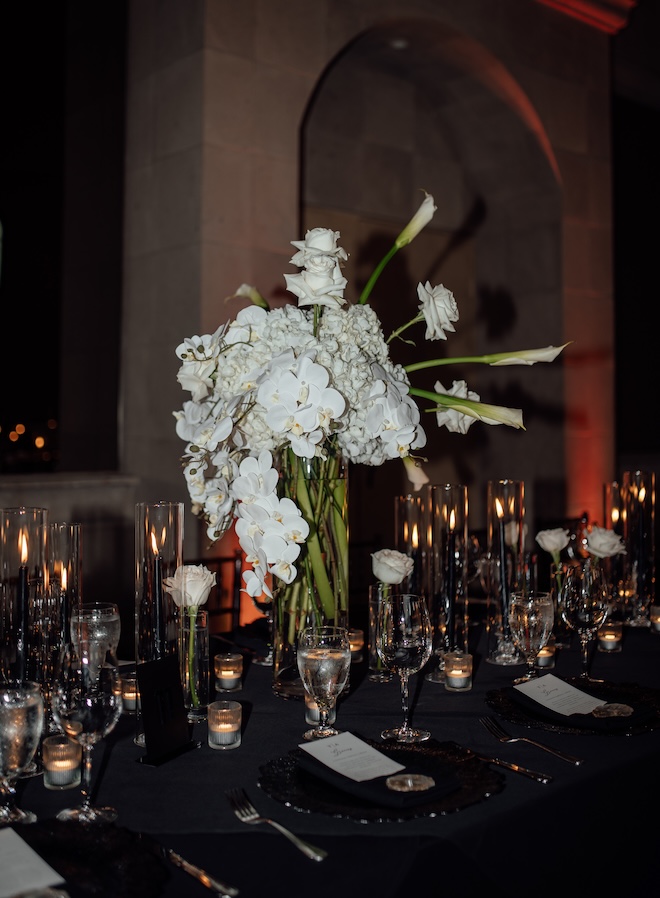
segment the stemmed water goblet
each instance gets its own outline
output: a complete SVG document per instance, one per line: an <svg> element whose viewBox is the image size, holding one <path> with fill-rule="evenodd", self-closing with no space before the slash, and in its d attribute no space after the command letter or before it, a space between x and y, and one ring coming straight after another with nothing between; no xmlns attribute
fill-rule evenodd
<svg viewBox="0 0 660 898"><path fill-rule="evenodd" d="M578 679L587 683L600 682L589 675L590 647L596 633L606 620L611 609L609 592L598 563L589 558L582 565L571 567L566 573L560 594L560 613L567 626L579 635L581 654L581 672Z"/></svg>
<svg viewBox="0 0 660 898"><path fill-rule="evenodd" d="M15 782L28 768L36 753L42 733L44 720L44 700L40 685L36 682L21 680L9 680L0 683L0 795L2 802L0 809L0 825L20 823L33 823L37 819L35 814L17 807Z"/></svg>
<svg viewBox="0 0 660 898"><path fill-rule="evenodd" d="M387 668L399 675L401 690L401 700L404 719L401 726L382 731L381 738L404 743L418 743L430 738L430 732L412 727L409 722L409 677L423 668L431 656L433 635L427 603L424 596L394 592L382 601L379 611L376 636L378 652Z"/></svg>
<svg viewBox="0 0 660 898"><path fill-rule="evenodd" d="M118 670L109 651L98 668L98 643L79 639L76 645L72 643L65 649L53 692L53 718L69 738L81 744L83 751L83 765L81 783L82 802L80 806L63 810L57 814L57 819L67 821L78 821L83 823L112 822L117 818L116 809L109 807L93 807L91 800L92 753L94 746L112 731L120 718L122 708L121 683Z"/></svg>
<svg viewBox="0 0 660 898"><path fill-rule="evenodd" d="M121 622L119 609L117 604L108 602L92 602L86 603L71 613L71 635L75 646L80 641L88 643L91 653L90 662L96 670L100 670L107 657L112 667L117 665L117 653L121 630Z"/></svg>
<svg viewBox="0 0 660 898"><path fill-rule="evenodd" d="M329 714L336 704L337 698L346 685L350 669L351 657L347 628L330 626L306 627L299 637L297 653L297 664L306 691L317 704L319 711L319 724L303 733L303 738L307 741L339 734L340 731L328 723Z"/></svg>
<svg viewBox="0 0 660 898"><path fill-rule="evenodd" d="M524 683L537 677L536 660L538 653L548 642L552 633L554 622L554 604L550 592L513 592L511 598L509 608L509 625L512 637L517 647L524 656L527 669L524 675L513 680L514 684Z"/></svg>

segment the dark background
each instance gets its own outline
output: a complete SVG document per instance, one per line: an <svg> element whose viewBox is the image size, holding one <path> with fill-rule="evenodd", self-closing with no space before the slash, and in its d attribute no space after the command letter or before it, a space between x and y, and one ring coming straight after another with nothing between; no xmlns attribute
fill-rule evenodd
<svg viewBox="0 0 660 898"><path fill-rule="evenodd" d="M3 370L0 409L0 473L69 470L114 470L118 467L116 415L106 413L117 406L121 312L122 222L126 0L61 0L39 5L12 2L0 4L0 74L2 86L2 138L0 142L0 224L3 228L0 279L0 326ZM658 371L655 325L656 260L660 235L657 212L660 207L660 52L660 2L640 0L626 29L612 39L612 73L614 245L616 313L616 454L622 470L628 458L653 459L660 453L660 443L648 409ZM60 353L76 351L66 340L67 322L63 320L61 299L71 280L82 276L90 284L85 306L73 312L89 317L98 363L89 376L97 380L98 409L90 410L90 425L95 435L91 448L66 445L67 435L57 429L66 402L76 402L76 384L61 382ZM26 434L14 443L9 435L18 422L25 424ZM95 176L86 184L88 160L92 159ZM37 434L46 440L43 450L33 449Z"/></svg>

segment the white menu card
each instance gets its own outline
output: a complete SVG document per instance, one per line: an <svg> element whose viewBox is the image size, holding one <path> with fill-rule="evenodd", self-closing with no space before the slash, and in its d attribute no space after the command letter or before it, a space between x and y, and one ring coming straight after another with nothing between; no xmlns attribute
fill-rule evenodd
<svg viewBox="0 0 660 898"><path fill-rule="evenodd" d="M64 882L61 876L54 870L11 828L0 829L0 869L3 873L0 877L0 898L8 898L23 893L56 885Z"/></svg>
<svg viewBox="0 0 660 898"><path fill-rule="evenodd" d="M336 772L356 782L361 782L383 776L388 776L404 769L404 765L395 762L367 744L351 733L346 732L335 736L329 736L312 743L302 743L299 747Z"/></svg>
<svg viewBox="0 0 660 898"><path fill-rule="evenodd" d="M545 707L557 713L567 716L574 714L590 714L594 708L605 704L604 700L595 698L567 683L552 674L547 674L513 687Z"/></svg>

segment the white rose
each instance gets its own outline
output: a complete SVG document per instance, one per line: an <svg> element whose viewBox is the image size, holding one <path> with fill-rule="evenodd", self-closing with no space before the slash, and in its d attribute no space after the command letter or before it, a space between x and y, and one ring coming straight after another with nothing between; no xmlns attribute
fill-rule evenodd
<svg viewBox="0 0 660 898"><path fill-rule="evenodd" d="M420 281L417 288L418 297L420 301L419 310L423 313L427 326L424 339L429 340L447 339L445 331L456 332L452 322L458 321L459 317L458 307L452 292L442 285L432 287L428 280L424 286Z"/></svg>
<svg viewBox="0 0 660 898"><path fill-rule="evenodd" d="M173 600L177 607L197 607L207 602L211 588L216 584L216 574L210 572L204 565L184 565L177 568L174 576L163 580L163 586L166 591L171 594Z"/></svg>
<svg viewBox="0 0 660 898"><path fill-rule="evenodd" d="M626 549L621 537L613 531L603 528L594 525L591 531L583 531L586 543L586 548L589 553L599 558L604 558L619 554L626 554Z"/></svg>
<svg viewBox="0 0 660 898"><path fill-rule="evenodd" d="M412 573L414 565L414 560L407 555L395 550L383 549L372 554L372 571L377 580L383 583L392 584L399 584Z"/></svg>
<svg viewBox="0 0 660 898"><path fill-rule="evenodd" d="M536 540L540 547L549 553L557 560L560 552L567 547L570 539L570 535L568 530L563 528L555 528L539 531L536 535Z"/></svg>

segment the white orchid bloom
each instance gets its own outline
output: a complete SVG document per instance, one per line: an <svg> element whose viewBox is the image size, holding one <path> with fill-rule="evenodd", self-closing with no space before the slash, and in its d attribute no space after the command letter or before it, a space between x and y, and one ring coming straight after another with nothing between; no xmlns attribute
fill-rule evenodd
<svg viewBox="0 0 660 898"><path fill-rule="evenodd" d="M439 427L445 426L451 432L466 434L470 426L475 422L476 418L468 415L454 408L443 407L436 412L437 423ZM438 380L434 386L435 392L475 401L479 401L480 397L476 392L468 390L466 380L454 381L451 388L448 392Z"/></svg>
<svg viewBox="0 0 660 898"><path fill-rule="evenodd" d="M433 288L428 280L424 286L420 281L417 288L418 297L420 301L419 309L422 313L427 325L425 336L425 340L447 339L445 331L456 332L452 323L459 320L458 307L452 292L447 289L442 285L438 285Z"/></svg>
<svg viewBox="0 0 660 898"><path fill-rule="evenodd" d="M294 564L300 554L301 548L297 543L292 543L287 545L280 555L277 561L270 565L269 569L271 573L287 584L293 582L297 575L297 569Z"/></svg>

